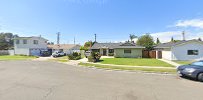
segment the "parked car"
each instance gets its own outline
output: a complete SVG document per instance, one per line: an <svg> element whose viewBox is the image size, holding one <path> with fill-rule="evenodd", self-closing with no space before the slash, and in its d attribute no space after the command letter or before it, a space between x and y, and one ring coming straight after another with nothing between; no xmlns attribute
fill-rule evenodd
<svg viewBox="0 0 203 100"><path fill-rule="evenodd" d="M55 51L52 55L54 57L58 57L67 55L63 52L61 51Z"/></svg>
<svg viewBox="0 0 203 100"><path fill-rule="evenodd" d="M203 60L199 60L201 61L193 62L192 64L179 66L177 69L177 71L180 76L187 77L198 80L199 81L203 82Z"/></svg>
<svg viewBox="0 0 203 100"><path fill-rule="evenodd" d="M51 52L47 50L41 50L41 55L42 57L46 57L51 56Z"/></svg>
<svg viewBox="0 0 203 100"><path fill-rule="evenodd" d="M91 51L86 51L85 54L86 59L89 55L90 57L92 52Z"/></svg>

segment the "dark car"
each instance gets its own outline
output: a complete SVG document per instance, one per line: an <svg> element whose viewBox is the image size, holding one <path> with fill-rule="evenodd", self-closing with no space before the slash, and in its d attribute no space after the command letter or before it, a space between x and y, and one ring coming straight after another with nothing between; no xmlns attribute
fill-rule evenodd
<svg viewBox="0 0 203 100"><path fill-rule="evenodd" d="M187 77L198 80L199 81L203 82L203 60L195 62L191 63L193 64L179 66L177 69L179 75L185 77Z"/></svg>

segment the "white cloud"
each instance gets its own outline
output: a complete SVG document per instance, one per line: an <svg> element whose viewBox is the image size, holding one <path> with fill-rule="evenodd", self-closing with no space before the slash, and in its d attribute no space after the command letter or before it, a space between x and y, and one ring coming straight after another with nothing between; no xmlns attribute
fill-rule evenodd
<svg viewBox="0 0 203 100"><path fill-rule="evenodd" d="M156 38L160 38L159 39L162 43L169 42L171 39L172 36L175 40L182 40L183 39L182 35L182 31L169 31L167 32L162 32L152 33L151 35L154 39L156 42ZM186 40L196 39L201 38L203 39L203 32L195 33L189 32L185 32Z"/></svg>
<svg viewBox="0 0 203 100"><path fill-rule="evenodd" d="M181 39L182 36L180 31L169 31L167 32L162 32L152 33L151 35L154 39L155 41L157 37L158 38L159 38L160 41L164 43L165 42L169 42L171 39L172 36L174 39Z"/></svg>
<svg viewBox="0 0 203 100"><path fill-rule="evenodd" d="M192 27L199 28L203 29L203 20L201 19L192 19L190 20L180 20L177 22L176 22L175 26L178 27Z"/></svg>

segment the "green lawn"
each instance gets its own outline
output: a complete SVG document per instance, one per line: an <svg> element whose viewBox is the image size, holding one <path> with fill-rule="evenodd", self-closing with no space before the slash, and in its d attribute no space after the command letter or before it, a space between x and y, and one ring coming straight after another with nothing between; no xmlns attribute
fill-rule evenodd
<svg viewBox="0 0 203 100"><path fill-rule="evenodd" d="M14 55L16 56L3 55L4 56L0 56L0 61L14 60L29 60L37 58L38 57L32 56L24 56Z"/></svg>
<svg viewBox="0 0 203 100"><path fill-rule="evenodd" d="M79 65L87 67L92 67L93 66L97 68L101 68L111 70L124 70L135 71L139 71L154 72L169 73L174 73L172 74L176 73L176 69L169 69L165 68L167 69L159 68L152 68L154 67L150 68L141 68L131 67L121 66L117 67L119 66L114 66L100 65L95 64L83 63L79 63Z"/></svg>
<svg viewBox="0 0 203 100"><path fill-rule="evenodd" d="M147 59L141 58L143 59L129 58L105 58L100 60L102 61L98 63L106 64L110 64L121 65L138 66L153 66L168 67L175 67L172 65L156 59Z"/></svg>
<svg viewBox="0 0 203 100"><path fill-rule="evenodd" d="M190 64L195 61L173 61L179 64L184 65Z"/></svg>

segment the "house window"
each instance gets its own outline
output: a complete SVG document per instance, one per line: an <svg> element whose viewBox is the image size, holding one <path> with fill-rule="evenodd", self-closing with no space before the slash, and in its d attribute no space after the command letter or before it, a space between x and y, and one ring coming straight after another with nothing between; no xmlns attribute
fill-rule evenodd
<svg viewBox="0 0 203 100"><path fill-rule="evenodd" d="M27 44L27 40L23 40L23 44Z"/></svg>
<svg viewBox="0 0 203 100"><path fill-rule="evenodd" d="M100 49L93 49L92 51L97 53L100 52Z"/></svg>
<svg viewBox="0 0 203 100"><path fill-rule="evenodd" d="M33 43L34 44L38 44L38 40L34 40Z"/></svg>
<svg viewBox="0 0 203 100"><path fill-rule="evenodd" d="M125 51L124 49L124 53L131 53L131 50L130 49L126 49Z"/></svg>
<svg viewBox="0 0 203 100"><path fill-rule="evenodd" d="M188 52L188 55L198 55L199 53L199 51L197 50L188 50L187 54Z"/></svg>
<svg viewBox="0 0 203 100"><path fill-rule="evenodd" d="M114 49L109 49L109 53L114 53Z"/></svg>
<svg viewBox="0 0 203 100"><path fill-rule="evenodd" d="M20 44L20 40L16 40L16 44Z"/></svg>

